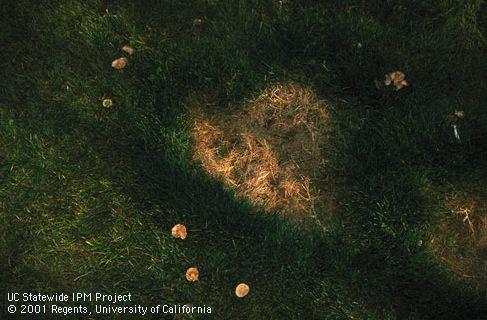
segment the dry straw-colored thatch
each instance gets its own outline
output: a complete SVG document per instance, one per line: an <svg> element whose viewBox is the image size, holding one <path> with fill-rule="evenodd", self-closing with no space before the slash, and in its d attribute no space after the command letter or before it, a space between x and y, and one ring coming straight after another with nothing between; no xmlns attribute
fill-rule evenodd
<svg viewBox="0 0 487 320"><path fill-rule="evenodd" d="M212 175L223 179L228 186L235 188L238 195L248 197L252 202L269 210L276 210L300 218L315 216L317 204L326 206L330 204L330 197L320 190L317 182L320 176L329 129L329 107L325 101L318 99L311 89L294 84L287 84L273 87L265 91L238 110L229 112L212 112L210 107L201 104L193 110L194 127L193 136L195 143L195 159L201 161L203 168Z"/></svg>
<svg viewBox="0 0 487 320"><path fill-rule="evenodd" d="M437 191L443 199L446 209L442 222L435 231L432 236L432 248L440 259L440 261L457 274L463 279L470 279L476 282L485 282L487 278L486 272L487 268L487 196L485 192L485 180L478 183L456 181L455 186L451 185L439 187Z"/></svg>

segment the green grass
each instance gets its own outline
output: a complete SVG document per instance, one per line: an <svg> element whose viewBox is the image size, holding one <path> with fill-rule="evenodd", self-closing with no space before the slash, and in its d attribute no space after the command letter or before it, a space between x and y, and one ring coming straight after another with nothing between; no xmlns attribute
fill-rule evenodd
<svg viewBox="0 0 487 320"><path fill-rule="evenodd" d="M439 180L454 183L457 176L475 173L475 180L484 179L487 162L487 100L485 28L487 7L480 1L286 1L187 1L71 1L1 1L0 105L1 319L15 319L6 311L6 292L131 292L136 304L205 304L213 307L213 319L482 319L487 313L487 287L471 285L437 262L429 246L416 246L442 218L441 205L426 187ZM320 95L348 101L333 110L332 152L325 171L337 181L339 212L321 213L333 217L327 232L318 229L307 232L274 215L265 214L207 175L191 158L190 120L183 105L192 95L202 93L213 95L220 113L239 105L268 86L289 80L312 86ZM412 86L404 94L377 90L373 81L396 69L404 72ZM129 42L136 50L125 69L117 71L109 67L112 60L121 56L120 46ZM456 143L447 116L456 110L465 110L467 116L460 125L462 143ZM173 240L169 229L178 222L187 225L190 236L184 241ZM252 292L243 299L237 299L232 292L239 281L249 283ZM197 265L202 279L190 284L183 278L187 267ZM115 102L112 108L103 108L100 101L107 96ZM205 21L201 29L192 25L194 17Z"/></svg>

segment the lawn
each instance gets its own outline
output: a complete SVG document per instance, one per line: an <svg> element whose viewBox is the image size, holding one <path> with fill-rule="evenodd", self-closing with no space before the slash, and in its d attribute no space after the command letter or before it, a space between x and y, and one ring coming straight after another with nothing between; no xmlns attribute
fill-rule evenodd
<svg viewBox="0 0 487 320"><path fill-rule="evenodd" d="M376 1L244 0L50 1L0 0L0 222L1 304L0 319L483 319L487 318L487 5L481 0ZM310 105L326 112L326 123L315 117L313 155L320 154L298 176L313 183L313 205L287 202L292 191L276 188L256 194L255 186L237 179L248 166L227 155L246 154L246 144L230 135L259 126L259 139L271 139L262 126L275 128L268 111L291 107L300 112ZM132 306L179 305L210 306L212 314L175 315L52 314L49 302L46 314L19 314L21 303L7 302L7 292L132 294ZM282 158L271 160L280 168L287 167L293 157L283 151L297 134L292 127L267 148ZM200 141L202 118L210 127L229 126L211 147ZM400 90L384 84L386 73L403 71L408 85ZM188 235L185 240L172 237L170 228L179 223L186 225ZM234 294L238 283L248 283L251 292L241 299ZM189 267L198 267L199 281L188 282L184 275ZM121 69L112 68L112 60L125 56L128 65ZM264 105L260 119L247 118L250 109ZM84 305L94 311L98 301L61 304L64 306ZM208 158L197 152L203 147L219 151ZM256 154L258 169L269 164L266 157ZM302 181L289 173L285 186ZM133 55L120 50L125 44L135 49ZM20 307L14 315L6 311L10 304ZM221 174L224 159L232 172ZM111 99L112 106L103 107L103 99ZM246 176L260 182L260 174Z"/></svg>

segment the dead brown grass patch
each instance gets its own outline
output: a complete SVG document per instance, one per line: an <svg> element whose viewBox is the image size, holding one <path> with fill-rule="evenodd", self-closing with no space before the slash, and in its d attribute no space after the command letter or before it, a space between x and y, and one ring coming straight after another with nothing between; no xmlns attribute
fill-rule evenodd
<svg viewBox="0 0 487 320"><path fill-rule="evenodd" d="M207 102L202 105L201 101L192 101L191 105L199 105L192 110L194 122L193 136L195 143L195 159L201 162L203 168L211 175L223 179L226 184L236 190L237 195L249 198L253 203L269 210L277 210L298 219L316 216L317 205L328 207L333 203L331 197L319 188L326 148L330 127L329 104L317 98L311 89L294 84L274 86L250 101L242 108L228 112L211 112Z"/></svg>
<svg viewBox="0 0 487 320"><path fill-rule="evenodd" d="M447 213L437 231L433 236L433 242L432 247L442 262L444 264L462 278L469 278L477 282L480 280L484 282L487 280L487 190L485 190L486 181L481 181L473 183L471 181L467 183L458 182L455 186L451 185L439 188L442 195Z"/></svg>

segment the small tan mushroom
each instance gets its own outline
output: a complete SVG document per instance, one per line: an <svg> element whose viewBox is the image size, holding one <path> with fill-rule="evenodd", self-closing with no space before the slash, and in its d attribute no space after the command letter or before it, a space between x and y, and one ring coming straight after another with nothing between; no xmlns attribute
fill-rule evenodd
<svg viewBox="0 0 487 320"><path fill-rule="evenodd" d="M399 71L395 71L385 75L384 85L388 86L392 84L395 86L395 90L397 91L409 85L407 81L405 79L405 75L403 72Z"/></svg>
<svg viewBox="0 0 487 320"><path fill-rule="evenodd" d="M456 116L458 118L464 118L465 116L465 112L463 111L458 111L458 110L454 112L454 116Z"/></svg>
<svg viewBox="0 0 487 320"><path fill-rule="evenodd" d="M391 79L396 83L403 81L405 78L405 74L403 72L399 71L395 71L390 74Z"/></svg>
<svg viewBox="0 0 487 320"><path fill-rule="evenodd" d="M107 98L108 99L103 99L102 104L104 107L108 107L107 108L112 106L113 105L113 101L112 100Z"/></svg>
<svg viewBox="0 0 487 320"><path fill-rule="evenodd" d="M408 84L406 80L402 80L402 81L395 83L396 91L397 91L403 88L404 87L408 86Z"/></svg>
<svg viewBox="0 0 487 320"><path fill-rule="evenodd" d="M203 23L202 19L198 18L197 18L193 20L193 26L198 27L202 25Z"/></svg>
<svg viewBox="0 0 487 320"><path fill-rule="evenodd" d="M173 237L176 238L185 239L187 235L187 231L185 226L182 224L177 224L172 228L171 232Z"/></svg>
<svg viewBox="0 0 487 320"><path fill-rule="evenodd" d="M120 49L130 55L132 55L133 54L135 50L131 47L129 45L125 45Z"/></svg>
<svg viewBox="0 0 487 320"><path fill-rule="evenodd" d="M124 68L126 65L128 61L127 58L123 57L117 59L112 62L112 67L119 70Z"/></svg>
<svg viewBox="0 0 487 320"><path fill-rule="evenodd" d="M237 297L242 298L246 296L249 293L250 289L248 285L244 283L240 283L236 288L235 293Z"/></svg>
<svg viewBox="0 0 487 320"><path fill-rule="evenodd" d="M199 272L197 268L196 267L192 267L188 269L186 273L186 279L189 281L194 282L199 280Z"/></svg>

